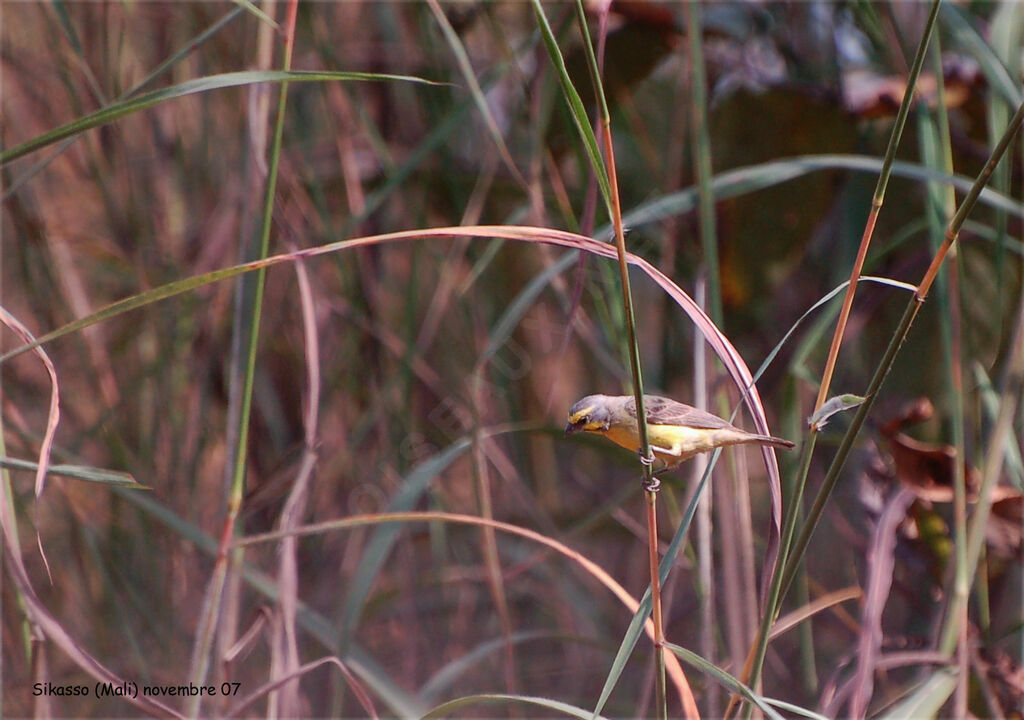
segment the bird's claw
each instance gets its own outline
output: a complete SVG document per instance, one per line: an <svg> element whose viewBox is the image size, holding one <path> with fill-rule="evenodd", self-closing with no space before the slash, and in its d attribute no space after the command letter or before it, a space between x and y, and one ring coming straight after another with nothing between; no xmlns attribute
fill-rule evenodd
<svg viewBox="0 0 1024 720"><path fill-rule="evenodd" d="M643 447L637 449L638 455L641 463L649 467L654 465L656 459L652 451L649 451L649 453L646 457L643 452Z"/></svg>
<svg viewBox="0 0 1024 720"><path fill-rule="evenodd" d="M649 479L644 478L644 489L648 492L657 492L660 487L660 481L657 476L657 473L652 473ZM646 456L643 453L643 448L638 448L638 455L641 463L648 467L652 467L656 459L652 451Z"/></svg>

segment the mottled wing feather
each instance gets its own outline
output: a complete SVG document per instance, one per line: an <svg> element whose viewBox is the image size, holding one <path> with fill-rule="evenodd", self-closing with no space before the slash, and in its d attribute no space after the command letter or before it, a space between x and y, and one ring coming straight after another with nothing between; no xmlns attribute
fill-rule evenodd
<svg viewBox="0 0 1024 720"><path fill-rule="evenodd" d="M680 425L693 428L713 429L734 428L730 423L712 414L661 396L651 395L645 395L644 401L648 423L663 425ZM626 407L627 411L632 417L636 418L635 399L629 398Z"/></svg>

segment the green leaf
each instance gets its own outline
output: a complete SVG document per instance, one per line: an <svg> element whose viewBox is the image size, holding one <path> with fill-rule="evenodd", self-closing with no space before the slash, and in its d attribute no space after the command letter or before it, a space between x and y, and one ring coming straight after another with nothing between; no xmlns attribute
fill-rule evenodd
<svg viewBox="0 0 1024 720"><path fill-rule="evenodd" d="M844 395L835 396L826 401L808 420L809 427L814 430L819 430L827 425L829 418L836 414L856 407L864 403L867 398L852 394L842 394Z"/></svg>

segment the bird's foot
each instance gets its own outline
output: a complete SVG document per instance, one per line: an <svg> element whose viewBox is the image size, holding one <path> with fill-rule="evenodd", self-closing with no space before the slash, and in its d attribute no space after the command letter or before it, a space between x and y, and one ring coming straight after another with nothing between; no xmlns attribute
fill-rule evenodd
<svg viewBox="0 0 1024 720"><path fill-rule="evenodd" d="M652 450L648 452L650 453L646 456L644 455L642 446L637 451L638 456L641 463L646 466L653 466L656 460Z"/></svg>
<svg viewBox="0 0 1024 720"><path fill-rule="evenodd" d="M657 476L659 472L653 472L649 480L645 478L644 483L644 489L649 492L657 492L660 487L660 481ZM651 451L646 457L643 453L643 448L638 448L638 455L642 464L648 467L652 467L657 459Z"/></svg>

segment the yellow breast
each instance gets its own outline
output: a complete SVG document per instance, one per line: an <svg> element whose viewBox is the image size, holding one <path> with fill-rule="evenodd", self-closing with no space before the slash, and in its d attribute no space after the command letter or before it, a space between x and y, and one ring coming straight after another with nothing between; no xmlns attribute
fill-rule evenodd
<svg viewBox="0 0 1024 720"><path fill-rule="evenodd" d="M708 451L722 444L719 430L652 424L648 424L648 438L651 445L668 451L654 453L657 458L669 466L675 465L699 453ZM641 443L635 429L622 426L612 426L605 433L606 437L617 444L634 452L638 451Z"/></svg>

